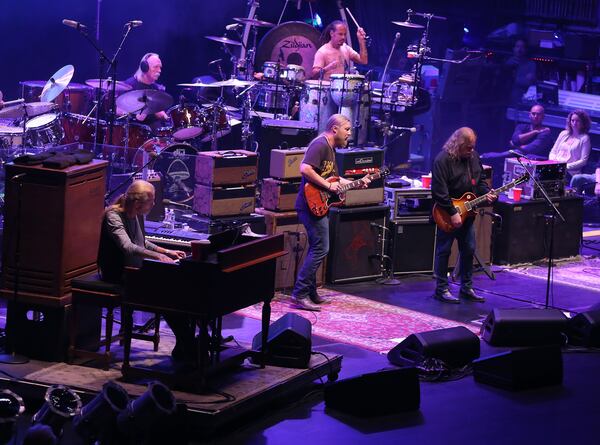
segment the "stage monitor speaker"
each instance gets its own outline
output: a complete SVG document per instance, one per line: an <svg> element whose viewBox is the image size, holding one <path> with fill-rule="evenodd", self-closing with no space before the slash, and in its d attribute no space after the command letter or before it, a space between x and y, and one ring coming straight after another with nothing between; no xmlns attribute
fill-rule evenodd
<svg viewBox="0 0 600 445"><path fill-rule="evenodd" d="M366 280L381 276L381 265L378 255L381 255L380 227L385 225L389 212L389 207L382 205L347 208L332 208L329 213L330 223L330 249L327 262L326 281L330 283L339 283Z"/></svg>
<svg viewBox="0 0 600 445"><path fill-rule="evenodd" d="M496 230L494 236L494 251L493 256L495 264L516 264L532 262L547 257L548 253L547 249L550 234L545 216L548 212L547 204L541 200L513 202L502 198L494 204L494 211L502 216L501 230ZM565 258L579 255L583 221L583 201L581 197L570 197L552 198L553 202L564 216L566 221L564 224L558 217L555 222L554 235L554 259Z"/></svg>
<svg viewBox="0 0 600 445"><path fill-rule="evenodd" d="M577 314L576 316L569 320L569 328L568 332L569 344L586 346L591 347L600 347L600 309L593 310Z"/></svg>
<svg viewBox="0 0 600 445"><path fill-rule="evenodd" d="M338 381L325 388L324 396L326 407L332 409L360 417L369 417L382 416L402 412L418 410L420 405L420 385L416 368L405 368L384 370Z"/></svg>
<svg viewBox="0 0 600 445"><path fill-rule="evenodd" d="M267 363L276 366L296 368L306 368L310 360L312 343L311 342L311 325L310 321L294 313L287 313L270 325L268 338ZM253 350L262 350L262 330L253 339L252 346Z"/></svg>
<svg viewBox="0 0 600 445"><path fill-rule="evenodd" d="M537 347L508 351L474 361L473 366L474 378L477 382L512 390L521 390L562 384L563 376L563 363L561 351L559 346L539 346Z"/></svg>
<svg viewBox="0 0 600 445"><path fill-rule="evenodd" d="M436 226L430 222L428 217L423 218L402 220L391 222L389 226L391 230L390 256L393 263L393 271L396 275L412 273L431 273L434 267L435 247L436 239L435 234Z"/></svg>
<svg viewBox="0 0 600 445"><path fill-rule="evenodd" d="M477 336L465 327L459 326L455 327L424 332L411 335L387 353L387 357L390 362L398 366L413 366L426 359L438 359L444 362L451 369L464 366L480 356L480 342Z"/></svg>
<svg viewBox="0 0 600 445"><path fill-rule="evenodd" d="M562 345L564 341L564 334L567 330L567 318L559 309L542 309L532 308L510 309L500 309L496 308L488 315L482 326L482 338L492 345L497 346L524 346L547 345Z"/></svg>

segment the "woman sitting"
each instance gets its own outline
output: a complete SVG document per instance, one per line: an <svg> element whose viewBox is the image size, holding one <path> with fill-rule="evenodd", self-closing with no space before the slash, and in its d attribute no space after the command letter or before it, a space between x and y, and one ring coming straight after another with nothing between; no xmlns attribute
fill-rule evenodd
<svg viewBox="0 0 600 445"><path fill-rule="evenodd" d="M591 151L591 141L588 133L591 126L591 121L588 114L582 110L575 110L568 114L566 129L560 133L551 150L548 159L566 163L567 172L572 176L581 173L583 168L587 164Z"/></svg>

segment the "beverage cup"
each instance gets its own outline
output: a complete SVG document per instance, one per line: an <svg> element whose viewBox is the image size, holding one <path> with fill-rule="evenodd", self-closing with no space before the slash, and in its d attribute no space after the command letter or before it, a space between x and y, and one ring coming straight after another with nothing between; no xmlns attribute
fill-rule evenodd
<svg viewBox="0 0 600 445"><path fill-rule="evenodd" d="M513 201L517 202L521 200L521 198L522 188L513 188Z"/></svg>
<svg viewBox="0 0 600 445"><path fill-rule="evenodd" d="M210 245L210 240L206 239L207 240L195 240L191 241L192 259L196 261L202 261L206 260L206 259Z"/></svg>
<svg viewBox="0 0 600 445"><path fill-rule="evenodd" d="M421 177L423 189L424 188L430 188L431 186L431 179L432 179L430 175L424 175Z"/></svg>

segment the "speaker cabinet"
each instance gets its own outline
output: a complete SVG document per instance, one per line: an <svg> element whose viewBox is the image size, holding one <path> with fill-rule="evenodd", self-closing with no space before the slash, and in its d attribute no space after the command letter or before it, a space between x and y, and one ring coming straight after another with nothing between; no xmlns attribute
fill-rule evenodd
<svg viewBox="0 0 600 445"><path fill-rule="evenodd" d="M578 314L569 321L569 344L580 345L591 347L600 347L600 309L594 310Z"/></svg>
<svg viewBox="0 0 600 445"><path fill-rule="evenodd" d="M435 234L436 226L430 222L428 217L423 217L396 221L389 224L391 240L390 246L391 252L389 255L392 259L393 265L393 271L396 275L412 273L432 273L434 266L435 249L436 239Z"/></svg>
<svg viewBox="0 0 600 445"><path fill-rule="evenodd" d="M267 364L278 366L296 368L306 368L310 360L311 352L311 323L306 319L294 313L287 313L270 325L268 339L267 359ZM253 339L252 346L253 350L262 350L262 330Z"/></svg>
<svg viewBox="0 0 600 445"><path fill-rule="evenodd" d="M401 368L381 371L362 375L336 382L326 387L324 394L325 404L328 409L333 409L360 417L370 417L387 415L401 412L418 410L420 405L420 385L416 368Z"/></svg>
<svg viewBox="0 0 600 445"><path fill-rule="evenodd" d="M450 368L459 368L469 363L480 356L480 342L478 337L465 327L460 326L451 328L428 331L411 335L387 353L388 360L392 363L399 366L413 366L426 359L432 358L441 360Z"/></svg>
<svg viewBox="0 0 600 445"><path fill-rule="evenodd" d="M494 240L494 262L498 264L513 264L526 263L541 259L548 256L547 246L549 245L550 225L544 215L550 213L547 204L543 201L522 201L516 202L509 201L502 197L494 206L494 211L502 216L502 225L497 227ZM579 255L583 220L583 200L579 197L563 197L551 199L564 216L566 223L556 218L554 230L554 258L564 258Z"/></svg>
<svg viewBox="0 0 600 445"><path fill-rule="evenodd" d="M523 346L546 345L560 345L564 343L563 333L567 331L567 318L559 309L545 309L525 308L523 309L494 309L487 317L482 326L482 338L492 345L497 346Z"/></svg>
<svg viewBox="0 0 600 445"><path fill-rule="evenodd" d="M505 389L516 390L529 389L562 384L563 376L563 364L560 346L541 346L537 347L509 351L474 361L473 366L474 378L476 382L487 384Z"/></svg>
<svg viewBox="0 0 600 445"><path fill-rule="evenodd" d="M378 205L366 207L344 208L332 208L329 213L330 223L330 249L327 264L327 283L338 283L365 280L381 276L381 264L378 256L381 254L381 245L380 226L385 226L389 211L389 206Z"/></svg>

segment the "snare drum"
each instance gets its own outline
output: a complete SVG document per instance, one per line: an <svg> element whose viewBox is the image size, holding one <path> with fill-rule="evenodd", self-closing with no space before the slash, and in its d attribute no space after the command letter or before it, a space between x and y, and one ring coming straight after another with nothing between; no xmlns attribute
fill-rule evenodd
<svg viewBox="0 0 600 445"><path fill-rule="evenodd" d="M269 80L276 81L279 72L279 78L282 74L281 65L277 62L269 61L263 62L263 72L265 80Z"/></svg>
<svg viewBox="0 0 600 445"><path fill-rule="evenodd" d="M96 120L92 118L82 115L70 113L62 113L61 121L64 132L64 136L63 143L68 144L70 143L83 142L93 143L96 126Z"/></svg>
<svg viewBox="0 0 600 445"><path fill-rule="evenodd" d="M33 118L26 122L26 128L27 132L26 136L26 140L29 145L33 147L53 147L61 144L64 137L64 133L60 119L60 115L55 113L47 113Z"/></svg>
<svg viewBox="0 0 600 445"><path fill-rule="evenodd" d="M304 82L306 77L304 68L300 65L288 64L286 68L286 77L288 81L298 83Z"/></svg>
<svg viewBox="0 0 600 445"><path fill-rule="evenodd" d="M328 119L336 112L337 108L336 104L331 100L330 93L330 81L325 81L309 80L305 82L302 96L300 102L300 109L299 120L310 124L314 124L319 132L325 131Z"/></svg>
<svg viewBox="0 0 600 445"><path fill-rule="evenodd" d="M23 130L21 127L5 126L0 126L0 149L4 152L20 146L22 145L22 140Z"/></svg>
<svg viewBox="0 0 600 445"><path fill-rule="evenodd" d="M357 102L360 96L364 82L364 76L355 74L333 74L330 76L331 84L331 96L333 100L338 106L345 107L351 107Z"/></svg>
<svg viewBox="0 0 600 445"><path fill-rule="evenodd" d="M260 85L257 100L257 109L260 111L278 114L288 114L290 96L285 86L268 83Z"/></svg>
<svg viewBox="0 0 600 445"><path fill-rule="evenodd" d="M203 111L197 104L187 104L172 106L167 112L172 121L172 134L175 139L180 140L185 140L192 139L202 134L205 121Z"/></svg>
<svg viewBox="0 0 600 445"><path fill-rule="evenodd" d="M128 126L126 123L120 122L113 125L112 139L109 138L109 129L107 124L103 122L103 138L104 144L122 147L129 147L138 148L146 141L151 138L152 132L149 126L136 122L130 122Z"/></svg>

